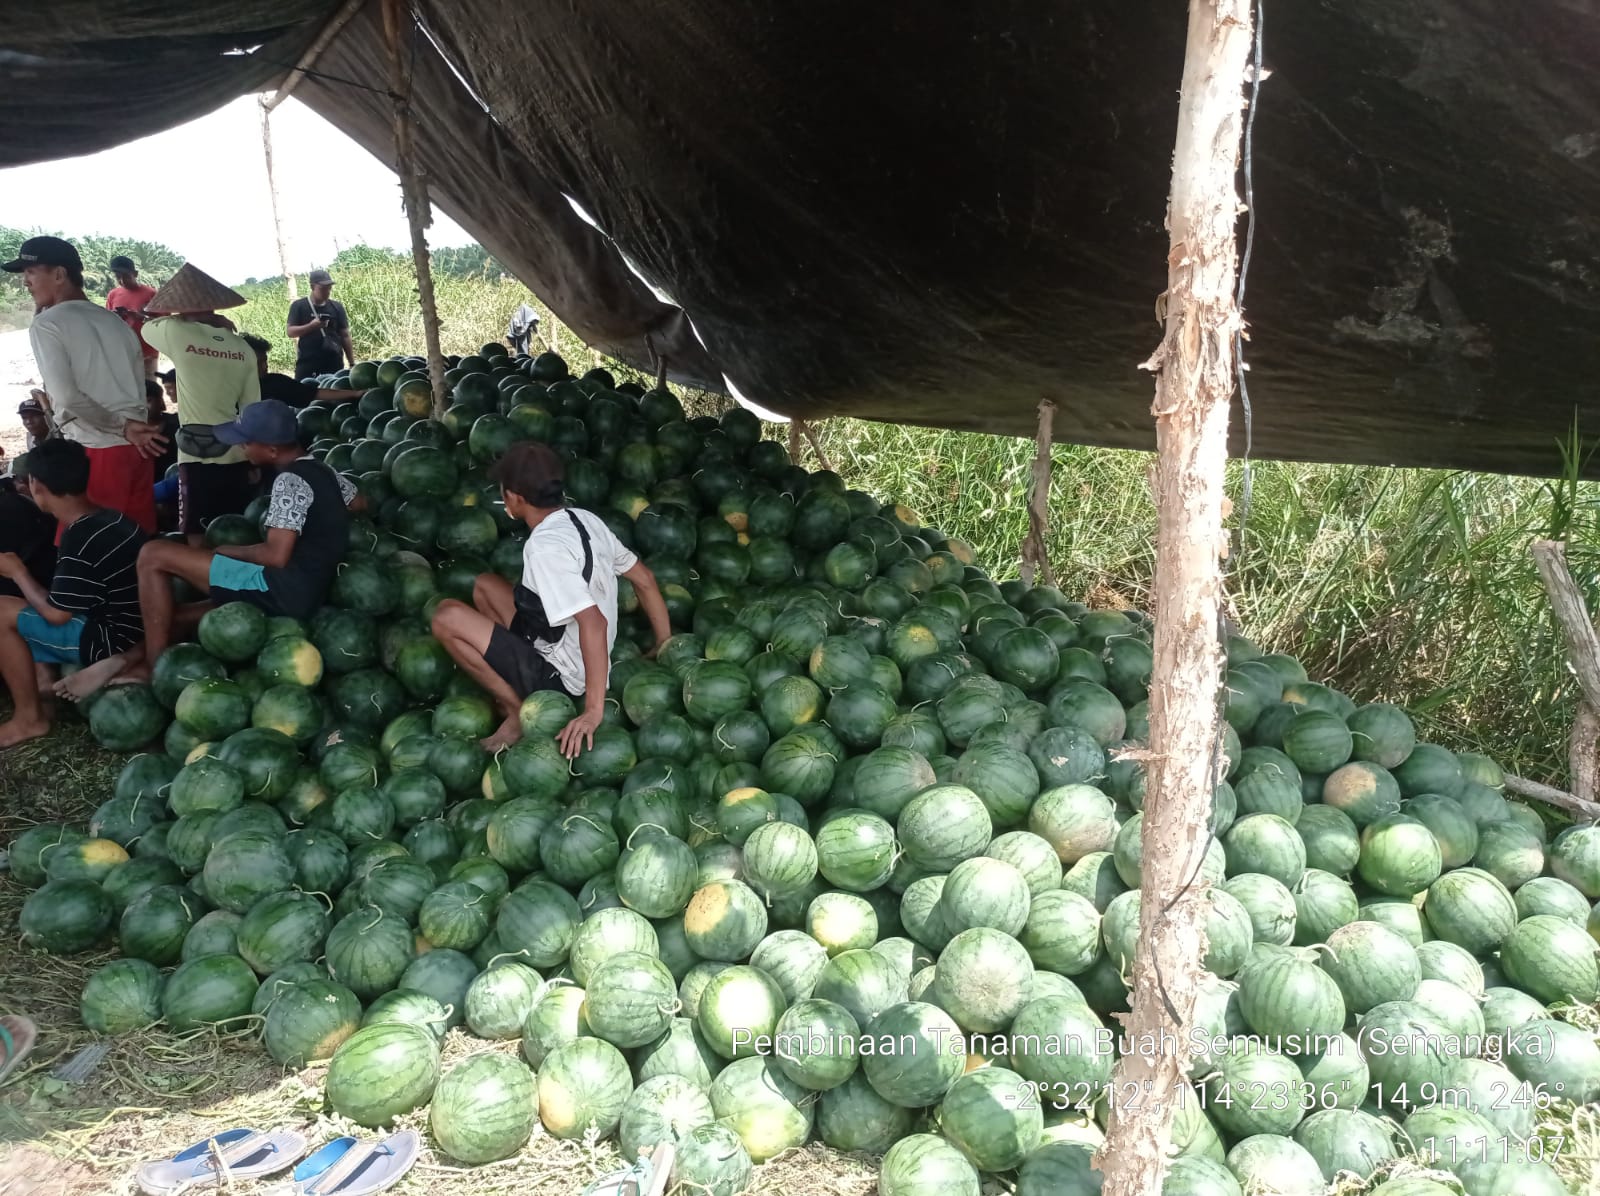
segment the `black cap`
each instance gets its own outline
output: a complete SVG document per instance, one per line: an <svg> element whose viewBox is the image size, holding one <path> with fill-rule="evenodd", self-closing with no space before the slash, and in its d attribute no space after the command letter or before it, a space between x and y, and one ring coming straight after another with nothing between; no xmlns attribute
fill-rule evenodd
<svg viewBox="0 0 1600 1196"><path fill-rule="evenodd" d="M112 272L131 272L136 271L137 267L130 257L122 255L110 258L109 267Z"/></svg>
<svg viewBox="0 0 1600 1196"><path fill-rule="evenodd" d="M321 269L316 269L309 272L309 284L314 285L325 284L332 285L333 281L331 275L327 270Z"/></svg>
<svg viewBox="0 0 1600 1196"><path fill-rule="evenodd" d="M6 272L20 272L33 265L60 267L82 271L82 262L77 250L71 243L53 236L40 236L27 239L19 247L17 257L1 266Z"/></svg>

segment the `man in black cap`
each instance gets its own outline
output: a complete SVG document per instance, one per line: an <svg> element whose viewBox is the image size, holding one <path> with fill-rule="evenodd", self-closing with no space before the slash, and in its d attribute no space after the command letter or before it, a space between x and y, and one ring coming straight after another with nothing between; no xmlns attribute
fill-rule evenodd
<svg viewBox="0 0 1600 1196"><path fill-rule="evenodd" d="M40 443L58 434L41 396L42 392L35 392L19 404L18 414L27 436L27 448L31 450Z"/></svg>
<svg viewBox="0 0 1600 1196"><path fill-rule="evenodd" d="M61 435L84 446L90 465L88 501L128 516L148 534L156 529L152 462L167 446L159 426L148 422L140 341L118 316L86 299L81 258L73 245L57 237L41 236L25 240L3 270L20 274L37 310L29 330L31 346Z"/></svg>
<svg viewBox="0 0 1600 1196"><path fill-rule="evenodd" d="M671 634L669 615L653 573L626 548L598 515L568 507L564 497L564 467L555 450L540 442L516 443L491 469L491 477L499 484L507 514L528 526L520 584L515 586L495 572L476 577L471 605L451 598L440 601L430 623L434 635L458 665L492 697L504 719L499 729L481 743L495 751L521 738L519 715L522 700L536 691L561 691L582 707L556 738L568 759L590 746L604 712L610 661L618 626L617 577L629 579L660 646Z"/></svg>
<svg viewBox="0 0 1600 1196"><path fill-rule="evenodd" d="M295 300L289 309L286 333L299 342L295 378L300 381L315 375L335 373L347 358L352 366L357 361L350 335L348 318L343 305L331 298L333 280L327 270L312 270L309 276L311 296Z"/></svg>
<svg viewBox="0 0 1600 1196"><path fill-rule="evenodd" d="M109 267L119 284L108 293L105 307L121 318L139 337L146 379L155 379L159 353L144 341L142 330L145 319L145 307L157 290L139 281L135 263L127 256L119 255L110 259Z"/></svg>
<svg viewBox="0 0 1600 1196"><path fill-rule="evenodd" d="M223 444L241 446L248 463L274 475L264 520L264 542L209 549L158 538L145 545L138 562L140 604L144 627L143 661L136 652L99 666L90 684L104 684L128 665L128 680L143 680L176 634L192 631L207 608L231 601L245 601L269 614L306 619L323 604L349 544L349 510L362 506L354 483L302 450L295 410L270 398L245 406L234 422L214 426L211 433ZM175 601L172 578L180 578L209 597L207 602L178 608Z"/></svg>

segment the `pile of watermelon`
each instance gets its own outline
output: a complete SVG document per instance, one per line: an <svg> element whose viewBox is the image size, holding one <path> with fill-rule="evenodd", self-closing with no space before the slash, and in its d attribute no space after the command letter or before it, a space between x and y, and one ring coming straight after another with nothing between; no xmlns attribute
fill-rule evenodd
<svg viewBox="0 0 1600 1196"><path fill-rule="evenodd" d="M52 953L121 948L85 985L81 1016L97 1032L218 1025L254 1035L285 1068L326 1060L328 1106L364 1126L426 1108L435 1148L469 1165L515 1155L534 1133L616 1136L625 1157L667 1139L678 1147L674 1182L722 1196L745 1190L757 1164L809 1141L880 1155L883 1196L973 1193L994 1173L1024 1196L1079 1196L1101 1190L1089 1156L1102 1137L1138 928L1141 836L1151 628L1138 612L1087 609L1051 587L993 581L963 544L826 473L796 468L745 409L687 420L677 397L592 371L575 380L554 354L514 361L490 346L450 368L454 404L435 422L418 359L361 364L348 375L361 401L300 416L316 455L356 477L369 502L327 607L305 624L224 605L157 662L151 685L108 689L87 712L100 741L135 754L87 828L35 827L10 846L27 942ZM1600 1047L1562 1009L1595 1001L1600 828L1549 830L1536 812L1507 800L1494 762L1419 741L1406 713L1313 683L1296 659L1229 641L1225 737L1203 874L1210 904L1206 984L1186 1039L1193 1058L1165 1192L1187 1196L1318 1193L1353 1172L1392 1196L1443 1196L1448 1171L1470 1196L1560 1194L1553 1144L1535 1131L1545 1108L1600 1099ZM480 571L519 575L522 529L509 520L484 470L512 442L546 440L566 455L571 501L599 513L659 578L676 633L659 653L626 581L605 724L570 765L552 737L576 712L564 695L537 694L522 707L523 741L491 757L477 743L498 722L490 704L429 636L428 615L442 597L468 598ZM483 1050L442 1069L441 1041L452 1030L520 1047ZM211 526L213 542L248 542L260 534L258 510Z"/></svg>

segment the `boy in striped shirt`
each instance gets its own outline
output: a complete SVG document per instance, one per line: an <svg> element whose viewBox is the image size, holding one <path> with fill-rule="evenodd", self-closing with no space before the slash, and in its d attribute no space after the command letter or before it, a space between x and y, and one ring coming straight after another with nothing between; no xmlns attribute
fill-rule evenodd
<svg viewBox="0 0 1600 1196"><path fill-rule="evenodd" d="M11 719L0 724L0 750L40 737L50 731L52 712L48 691L60 666L83 666L135 649L143 637L137 586L137 557L147 537L137 524L118 512L96 506L87 499L90 465L84 446L70 439L47 439L28 454L28 482L36 505L63 528L53 577L48 590L30 575L24 562L13 553L0 553L0 575L20 589L22 597L0 596L0 679L11 694L14 710ZM86 695L71 677L55 686L57 694L75 700Z"/></svg>

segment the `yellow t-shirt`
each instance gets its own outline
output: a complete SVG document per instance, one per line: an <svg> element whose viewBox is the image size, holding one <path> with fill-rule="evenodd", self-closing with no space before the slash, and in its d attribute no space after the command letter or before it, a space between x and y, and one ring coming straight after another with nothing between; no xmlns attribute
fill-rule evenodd
<svg viewBox="0 0 1600 1196"><path fill-rule="evenodd" d="M225 329L174 317L161 317L143 325L144 341L168 357L177 373L177 403L180 426L210 426L235 421L241 408L260 400L257 360L253 349L240 336ZM237 463L245 459L241 448L234 447L221 456L201 458L179 451L179 461L213 464Z"/></svg>

